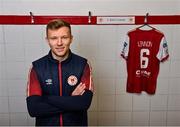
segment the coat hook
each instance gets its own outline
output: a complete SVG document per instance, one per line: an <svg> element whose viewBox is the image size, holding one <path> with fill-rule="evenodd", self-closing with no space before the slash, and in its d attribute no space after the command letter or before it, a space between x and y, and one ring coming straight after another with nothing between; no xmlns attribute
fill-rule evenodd
<svg viewBox="0 0 180 127"><path fill-rule="evenodd" d="M146 15L144 19L144 24L147 24L148 23L148 19L149 13L146 13Z"/></svg>
<svg viewBox="0 0 180 127"><path fill-rule="evenodd" d="M34 17L32 12L30 12L31 19L31 23L34 23Z"/></svg>
<svg viewBox="0 0 180 127"><path fill-rule="evenodd" d="M88 13L88 23L91 23L91 17L92 15L90 10Z"/></svg>

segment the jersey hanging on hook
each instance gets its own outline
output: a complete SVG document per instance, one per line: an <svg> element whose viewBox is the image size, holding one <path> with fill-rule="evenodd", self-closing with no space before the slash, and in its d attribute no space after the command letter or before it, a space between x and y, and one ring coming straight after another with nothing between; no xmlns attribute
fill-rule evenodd
<svg viewBox="0 0 180 127"><path fill-rule="evenodd" d="M158 30L154 28L153 28L149 30L143 30L139 28L134 29L128 32L125 40L123 43L123 47L121 51L121 56L126 59L127 65L127 84L126 91L132 93L140 93L143 91L147 92L149 94L155 94L156 88L157 79L159 71L159 68L160 62L165 61L169 56L167 42L163 33Z"/></svg>

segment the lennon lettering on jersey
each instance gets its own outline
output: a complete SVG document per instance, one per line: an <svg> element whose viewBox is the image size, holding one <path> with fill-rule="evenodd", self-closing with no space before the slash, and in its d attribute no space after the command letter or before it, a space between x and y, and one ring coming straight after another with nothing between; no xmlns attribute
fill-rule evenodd
<svg viewBox="0 0 180 127"><path fill-rule="evenodd" d="M150 41L139 41L137 42L138 46L139 47L152 47L152 42Z"/></svg>

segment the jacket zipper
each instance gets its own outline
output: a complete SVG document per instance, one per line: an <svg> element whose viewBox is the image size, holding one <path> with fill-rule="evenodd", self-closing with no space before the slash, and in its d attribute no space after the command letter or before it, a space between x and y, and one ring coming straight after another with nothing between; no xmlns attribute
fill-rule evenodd
<svg viewBox="0 0 180 127"><path fill-rule="evenodd" d="M62 96L62 69L61 64L60 62L58 68L59 76L59 80L60 92L60 96ZM60 126L63 126L63 118L61 113L60 116Z"/></svg>

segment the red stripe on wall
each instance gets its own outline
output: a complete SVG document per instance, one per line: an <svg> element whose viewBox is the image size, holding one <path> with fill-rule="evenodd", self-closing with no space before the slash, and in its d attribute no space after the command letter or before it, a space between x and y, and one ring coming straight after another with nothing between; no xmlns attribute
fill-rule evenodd
<svg viewBox="0 0 180 127"><path fill-rule="evenodd" d="M54 19L58 19L59 18L65 20L71 24L74 25L81 25L96 24L96 18L95 16L91 16L91 23L88 23L88 16L33 16L33 21L34 21L32 24L32 18L31 16L27 16L13 15L0 15L0 24L6 24L23 25L27 24L32 25L38 25L47 24L50 20Z"/></svg>
<svg viewBox="0 0 180 127"><path fill-rule="evenodd" d="M59 18L62 19L66 20L68 22L73 25L98 25L97 22L97 16L91 16L90 18L91 22L89 24L89 16L62 16L54 15L56 16L51 15L45 16L47 15L37 16L33 16L33 17L29 15L0 15L0 24L5 25L5 24L14 25L23 25L27 24L32 25L40 25L47 24L50 20ZM180 15L152 15L148 16L148 23L151 24L180 24ZM143 24L145 16L138 16L134 15L135 19L135 24ZM125 17L123 16L114 16L117 17ZM123 24L114 24L117 25L125 25ZM113 25L111 24L105 24L108 25ZM112 17L111 15L110 17ZM33 22L32 21L33 18Z"/></svg>
<svg viewBox="0 0 180 127"><path fill-rule="evenodd" d="M148 16L147 19L148 17L147 22L149 24L180 24L180 15L168 15L164 16L158 15L160 16ZM144 22L144 16L135 16L135 24L143 24Z"/></svg>

